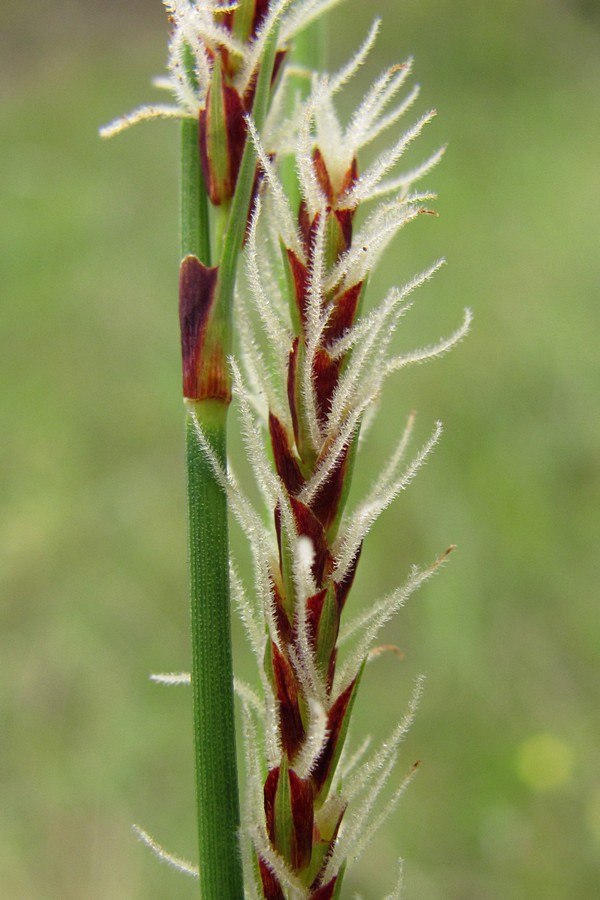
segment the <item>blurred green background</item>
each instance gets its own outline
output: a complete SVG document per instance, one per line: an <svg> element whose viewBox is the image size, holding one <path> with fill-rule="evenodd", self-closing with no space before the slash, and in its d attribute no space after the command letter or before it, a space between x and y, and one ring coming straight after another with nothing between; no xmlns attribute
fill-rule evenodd
<svg viewBox="0 0 600 900"><path fill-rule="evenodd" d="M365 449L357 488L368 483L411 407L418 408L421 437L439 416L447 424L444 441L410 490L383 516L367 542L352 604L368 603L403 579L411 562L428 563L452 541L459 547L442 573L401 612L384 639L403 648L403 660L387 653L370 666L357 707L356 729L384 737L403 711L415 674L427 673L426 694L404 750L404 767L420 757L423 769L398 810L347 880L346 892L376 899L391 888L396 857L406 858L405 896L411 900L492 900L596 898L600 890L599 467L600 8L594 0L507 0L500 4L427 0L366 4L348 0L331 18L331 59L338 65L358 43L376 10L385 20L376 55L353 85L358 91L385 65L413 54L423 91L419 112L434 104L440 113L413 157L449 140L448 156L426 183L439 192L439 219L418 220L394 245L372 295L444 254L450 265L421 293L417 309L397 336L399 349L452 331L466 304L476 312L472 335L451 357L399 375L384 397L385 412ZM97 126L155 96L147 81L164 67L166 27L160 2L65 3L3 4L0 13L0 250L2 315L0 738L0 895L7 900L167 900L196 897L196 886L158 864L136 841L129 826L137 821L175 852L195 856L188 693L151 686L147 673L188 668L182 432L176 303L178 127L170 122L141 126L105 145L98 140Z"/></svg>

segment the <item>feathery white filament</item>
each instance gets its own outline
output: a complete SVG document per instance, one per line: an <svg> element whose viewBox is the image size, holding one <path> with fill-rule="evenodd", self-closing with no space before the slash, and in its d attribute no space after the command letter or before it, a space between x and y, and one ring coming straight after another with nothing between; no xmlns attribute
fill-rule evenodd
<svg viewBox="0 0 600 900"><path fill-rule="evenodd" d="M387 363L386 372L391 373L411 364L426 361L443 355L459 343L465 337L469 330L472 320L472 311L465 308L463 324L452 334L448 337L431 346L418 350L413 351L391 360Z"/></svg>
<svg viewBox="0 0 600 900"><path fill-rule="evenodd" d="M146 832L137 825L132 825L133 829L140 840L143 843L151 850L158 859L180 872L197 879L199 876L198 868L190 862L167 851Z"/></svg>
<svg viewBox="0 0 600 900"><path fill-rule="evenodd" d="M238 399L244 444L258 486L267 507L272 509L280 498L283 498L283 491L277 475L273 471L263 443L262 430L258 427L250 408L250 397L237 364L231 357L229 361L233 377L234 390Z"/></svg>
<svg viewBox="0 0 600 900"><path fill-rule="evenodd" d="M361 823L351 823L354 827L354 832L348 842L352 848L347 855L353 860L359 858L373 838L375 834L393 812L418 771L418 765L413 765L408 771L401 783L386 802L382 810L370 821L366 822L367 816L366 808L361 808ZM395 760L391 762L389 770L377 781L373 793L373 802L369 802L370 812L385 783L395 764Z"/></svg>
<svg viewBox="0 0 600 900"><path fill-rule="evenodd" d="M416 416L416 412L412 411L409 416L404 430L395 450L380 474L375 484L372 489L372 493L377 496L386 492L396 476L399 467L404 458L412 433Z"/></svg>
<svg viewBox="0 0 600 900"><path fill-rule="evenodd" d="M250 137L253 143L260 165L270 189L271 197L277 211L277 217L278 229L285 246L293 251L301 260L304 256L291 208L280 180L259 136L254 122L251 116L247 116L246 121Z"/></svg>
<svg viewBox="0 0 600 900"><path fill-rule="evenodd" d="M243 583L231 561L230 564L230 581L232 598L236 605L249 642L261 670L265 639L265 619L263 607L257 608L249 602Z"/></svg>
<svg viewBox="0 0 600 900"><path fill-rule="evenodd" d="M191 677L189 672L181 672L179 673L162 673L152 674L148 677L152 682L168 686L181 685L190 685L191 681Z"/></svg>
<svg viewBox="0 0 600 900"><path fill-rule="evenodd" d="M409 485L439 440L442 432L442 424L438 422L432 435L414 458L401 477L397 479L381 493L370 493L360 505L352 512L351 516L345 517L335 548L336 555L333 576L337 582L342 582L347 575L364 538L379 515L390 505L397 495Z"/></svg>
<svg viewBox="0 0 600 900"><path fill-rule="evenodd" d="M277 303L267 298L259 268L259 260L257 246L257 231L261 210L261 202L257 197L250 223L247 240L247 250L245 255L246 271L252 299L261 320L266 335L281 369L284 371L291 339L289 331L278 316Z"/></svg>
<svg viewBox="0 0 600 900"><path fill-rule="evenodd" d="M380 744L366 762L359 766L353 775L344 786L344 795L350 805L356 797L361 797L360 803L353 804L346 815L323 878L324 882L334 876L347 858L356 859L375 831L386 818L389 804L392 810L397 803L414 773L413 769L392 796L382 814L373 819L371 812L396 762L399 747L403 739L412 726L423 687L424 679L421 675L416 681L407 711L388 739Z"/></svg>
<svg viewBox="0 0 600 900"><path fill-rule="evenodd" d="M178 107L164 104L156 104L154 105L144 105L127 114L116 119L99 129L99 133L102 138L108 139L120 133L130 127L141 122L159 118L183 118L189 115L187 111Z"/></svg>
<svg viewBox="0 0 600 900"><path fill-rule="evenodd" d="M290 10L284 18L281 28L281 40L285 44L301 30L307 27L311 22L339 4L342 0L298 0L292 6Z"/></svg>
<svg viewBox="0 0 600 900"><path fill-rule="evenodd" d="M435 116L435 112L431 111L422 117L407 131L401 137L394 146L383 152L371 166L363 172L344 198L343 205L348 208L354 208L370 198L370 193L400 158L408 146L420 134L423 129ZM411 94L411 103L414 98Z"/></svg>
<svg viewBox="0 0 600 900"><path fill-rule="evenodd" d="M377 118L406 80L412 69L412 60L398 66L392 67L382 74L374 83L354 113L346 132L346 140L355 147L363 148L404 114L412 104L418 95L419 87L415 85L408 98L388 115L377 123Z"/></svg>
<svg viewBox="0 0 600 900"><path fill-rule="evenodd" d="M271 637L279 645L279 636L276 616L274 608L272 587L269 574L271 561L276 559L277 549L270 533L266 528L252 505L241 491L231 470L225 473L196 416L192 411L192 419L200 447L211 465L217 481L227 493L231 508L247 538L252 555L257 596L262 599Z"/></svg>
<svg viewBox="0 0 600 900"><path fill-rule="evenodd" d="M404 199L407 191L410 186L430 172L439 162L443 156L446 150L446 146L442 146L423 162L418 166L396 177L382 181L375 187L371 190L370 199L374 199L391 194L395 194L400 191L402 199ZM435 195L431 195L431 199L435 199Z"/></svg>
<svg viewBox="0 0 600 900"><path fill-rule="evenodd" d="M398 874L396 882L391 893L387 895L383 900L399 900L403 887L403 874L404 864L402 859L398 859Z"/></svg>
<svg viewBox="0 0 600 900"><path fill-rule="evenodd" d="M301 391L311 440L315 451L320 451L322 440L321 429L317 412L317 401L313 373L316 354L327 322L329 310L323 311L323 293L322 286L324 278L325 258L325 230L328 219L323 215L319 219L313 242L309 275L306 310L306 346L301 375Z"/></svg>
<svg viewBox="0 0 600 900"><path fill-rule="evenodd" d="M348 83L365 61L368 55L375 43L381 23L380 18L375 18L367 35L362 44L354 55L338 72L333 75L329 76L329 88L332 95L337 92Z"/></svg>
<svg viewBox="0 0 600 900"><path fill-rule="evenodd" d="M403 302L420 286L429 280L444 263L441 259L412 279L400 289L396 288L390 290L381 304L369 317L353 326L340 341L343 352L351 347L355 348L345 372L340 379L333 396L326 427L329 434L336 434L348 410L354 406L359 392L364 396L368 392L372 397L378 393L386 376L385 363L385 354L398 320L408 311L410 305ZM339 345L335 344L333 350L335 356L339 354Z"/></svg>
<svg viewBox="0 0 600 900"><path fill-rule="evenodd" d="M253 710L254 714L258 715L262 719L265 714L265 710L264 705L254 690L248 684L236 677L234 679L234 688L236 694L247 708Z"/></svg>
<svg viewBox="0 0 600 900"><path fill-rule="evenodd" d="M341 646L360 632L360 638L336 674L334 693L338 696L355 678L368 652L380 631L399 609L403 607L412 594L431 578L445 561L452 547L425 569L419 569L413 565L408 580L389 594L372 604L362 613L358 615L341 629L337 646Z"/></svg>
<svg viewBox="0 0 600 900"><path fill-rule="evenodd" d="M421 209L404 200L395 200L377 208L354 237L352 245L340 258L329 274L324 286L326 292L333 290L339 285L349 287L363 281L370 272L385 249L401 228L420 214Z"/></svg>
<svg viewBox="0 0 600 900"><path fill-rule="evenodd" d="M337 792L339 783L343 783L358 764L369 748L372 741L371 736L367 735L362 742L350 757L346 759L348 742L346 741L342 750L332 785L332 792Z"/></svg>
<svg viewBox="0 0 600 900"><path fill-rule="evenodd" d="M329 444L315 467L314 472L298 494L298 499L307 504L313 500L322 486L326 483L335 470L345 450L350 444L360 425L361 419L372 400L371 395L367 395L356 403L340 426L333 442Z"/></svg>
<svg viewBox="0 0 600 900"><path fill-rule="evenodd" d="M286 420L282 410L287 407L284 397L284 388L279 371L275 373L270 370L258 345L252 320L245 303L241 301L236 291L235 315L240 341L240 361L243 367L248 387L252 407L266 428L268 421L268 410L274 411L281 419Z"/></svg>
<svg viewBox="0 0 600 900"><path fill-rule="evenodd" d="M313 88L311 99L307 104L300 125L296 150L296 166L299 180L311 220L318 212L327 209L327 200L317 178L313 162L313 151L314 141L312 133L312 125L315 108L324 102L325 90L323 80Z"/></svg>

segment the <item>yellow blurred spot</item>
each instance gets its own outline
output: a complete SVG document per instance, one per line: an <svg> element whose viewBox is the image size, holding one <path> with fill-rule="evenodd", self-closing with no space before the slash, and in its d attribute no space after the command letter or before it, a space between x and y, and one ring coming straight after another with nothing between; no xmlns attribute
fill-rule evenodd
<svg viewBox="0 0 600 900"><path fill-rule="evenodd" d="M542 733L530 737L521 744L518 750L516 764L518 774L524 783L533 790L544 791L555 789L567 784L572 778L574 763L574 755L571 746L560 738L550 733Z"/></svg>

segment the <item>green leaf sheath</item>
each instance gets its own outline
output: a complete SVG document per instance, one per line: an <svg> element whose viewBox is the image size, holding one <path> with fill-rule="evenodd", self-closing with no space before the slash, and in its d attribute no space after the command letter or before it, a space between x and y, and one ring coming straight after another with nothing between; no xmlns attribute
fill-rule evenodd
<svg viewBox="0 0 600 900"><path fill-rule="evenodd" d="M192 638L192 680L196 766L196 789L200 855L199 860L201 897L205 900L240 900L243 896L243 882L238 843L239 811L236 764L230 618L227 509L225 493L215 480L213 471L200 447L190 410L186 421ZM225 466L227 405L216 401L203 401L193 405L200 424L221 464Z"/></svg>

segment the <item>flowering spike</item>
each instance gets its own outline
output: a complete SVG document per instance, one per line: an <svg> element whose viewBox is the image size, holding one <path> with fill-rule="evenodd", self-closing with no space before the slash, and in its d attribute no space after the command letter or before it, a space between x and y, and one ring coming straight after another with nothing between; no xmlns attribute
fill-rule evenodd
<svg viewBox="0 0 600 900"><path fill-rule="evenodd" d="M342 761L354 699L367 661L380 651L371 647L388 620L442 564L448 552L426 568L413 567L405 583L343 625L342 618L367 534L375 520L411 481L439 439L441 424L406 465L414 414L365 498L346 508L356 457L388 376L409 365L441 356L464 337L472 320L469 310L455 333L424 348L400 354L393 347L394 334L412 305L412 293L443 265L438 262L362 311L363 295L380 256L403 227L431 210L434 193L414 186L438 164L443 148L399 175L395 165L436 114L428 112L400 133L396 126L418 98L418 86L404 93L411 60L383 70L345 123L336 110L338 93L360 68L376 41L378 19L351 60L335 74L301 71L304 89L290 98L291 77L278 78L294 36L339 0L165 0L171 23L167 76L156 83L173 94L174 105L147 105L103 128L106 137L136 122L161 116L185 118L184 245L179 294L184 392L190 417L188 450L195 467L195 519L202 513L203 537L192 541L193 560L219 502L219 530L226 533L225 497L249 541L254 571L252 591L229 564L232 592L254 654L261 662L260 691L236 679L234 688L241 703L247 774L240 849L249 900L332 900L339 897L346 864L362 851L414 776L415 763L381 814L373 808L396 764L400 744L413 719L421 686L419 680L407 713L387 741L367 754L368 740ZM267 516L248 501L226 461L224 420L234 386L244 447ZM153 677L162 684L191 683L200 696L203 640L210 645L208 619L195 631L192 676L173 673ZM141 831L142 838L162 860L193 874L193 866L172 856ZM363 150L394 130L390 141L362 168ZM238 328L242 367L230 355L232 321ZM239 863L236 823L227 849L231 870ZM195 623L200 622L205 592L193 590ZM245 252L245 288L235 281L239 252ZM197 743L209 731L195 706ZM210 570L207 554L201 561L217 582L229 567ZM220 883L211 876L210 899L219 896ZM209 692L222 702L226 689ZM264 741L258 739L258 724L264 724ZM295 153L293 168L283 157Z"/></svg>

